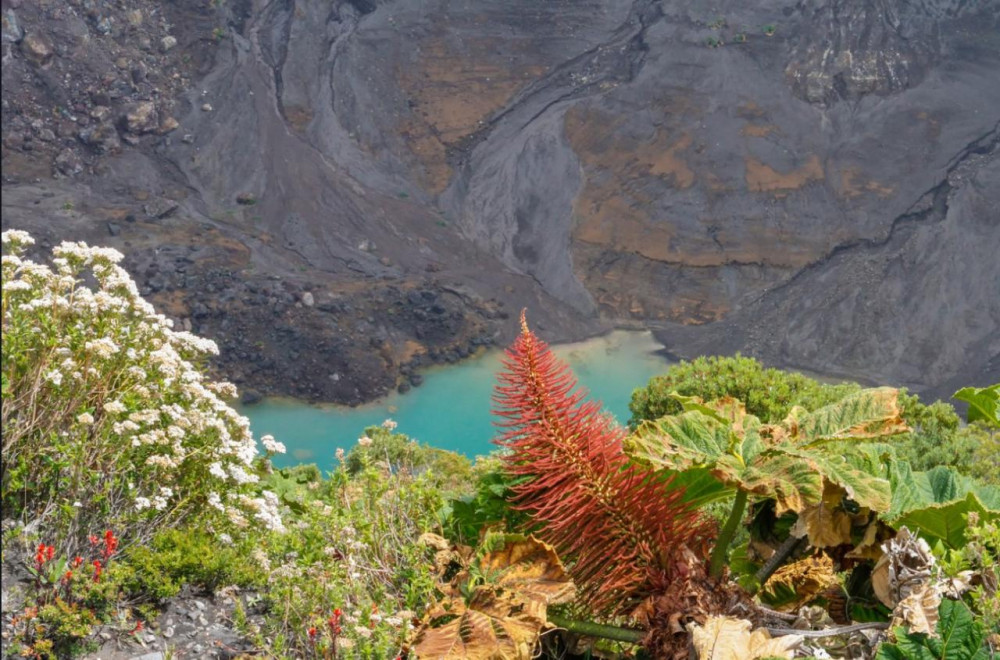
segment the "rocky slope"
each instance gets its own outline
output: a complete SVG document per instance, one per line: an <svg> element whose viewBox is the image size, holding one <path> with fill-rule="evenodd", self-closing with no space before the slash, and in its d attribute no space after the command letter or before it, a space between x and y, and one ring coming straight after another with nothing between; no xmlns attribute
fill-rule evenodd
<svg viewBox="0 0 1000 660"><path fill-rule="evenodd" d="M447 2L443 0L243 0L225 3L80 0L27 3L3 0L3 226L121 246L152 298L185 325L221 341L227 372L260 391L355 403L406 382L413 369L426 362L457 359L514 331L507 311L526 305L551 340L582 336L618 324L651 325L678 355L743 350L775 364L905 385L934 394L1000 377L1000 295L1000 4L942 0L903 3L842 0L723 2L710 10L694 0Z"/></svg>

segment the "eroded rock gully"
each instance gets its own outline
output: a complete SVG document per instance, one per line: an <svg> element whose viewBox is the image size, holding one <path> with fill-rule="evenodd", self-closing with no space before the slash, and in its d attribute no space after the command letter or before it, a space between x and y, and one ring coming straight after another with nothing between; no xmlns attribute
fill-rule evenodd
<svg viewBox="0 0 1000 660"><path fill-rule="evenodd" d="M997 139L1000 102L1000 4L938 0L902 3L843 0L724 2L710 11L699 2L645 0L465 2L438 0L242 0L228 3L79 0L28 3L4 0L3 107L3 226L30 229L47 240L83 239L121 247L146 294L181 323L223 344L221 369L254 391L356 403L403 384L422 363L460 359L480 346L506 340L515 329L508 315L526 304L548 340L570 339L624 324L651 326L677 355L745 351L778 365L907 386L936 395L1000 377L1000 187Z"/></svg>

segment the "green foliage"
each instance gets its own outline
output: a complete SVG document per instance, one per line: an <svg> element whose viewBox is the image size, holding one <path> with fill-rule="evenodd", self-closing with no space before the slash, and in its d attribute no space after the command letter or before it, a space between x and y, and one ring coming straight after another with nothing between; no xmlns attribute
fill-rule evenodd
<svg viewBox="0 0 1000 660"><path fill-rule="evenodd" d="M634 430L643 420L655 420L665 415L679 414L682 409L680 403L669 395L674 392L687 396L696 396L708 401L729 397L742 401L748 413L767 423L779 422L787 416L793 406L800 406L810 411L835 402L861 389L859 385L852 383L833 385L821 383L802 374L767 368L753 358L743 357L738 353L732 357L700 357L690 362L684 361L670 367L666 374L652 378L647 386L634 390L629 406L632 414L629 424Z"/></svg>
<svg viewBox="0 0 1000 660"><path fill-rule="evenodd" d="M1000 429L1000 383L984 388L978 388L966 387L955 393L954 398L965 402L969 404L967 419L970 423L980 421L994 428Z"/></svg>
<svg viewBox="0 0 1000 660"><path fill-rule="evenodd" d="M824 384L801 374L765 368L758 361L738 355L731 357L702 357L672 366L665 375L654 377L645 387L636 389L632 394L630 427L634 429L644 420L654 421L664 415L680 413L680 403L669 397L672 392L713 401L728 396L744 402L748 412L766 423L780 422L795 405L811 410L833 403L860 389L856 383ZM1000 433L988 431L983 422L963 426L952 405L941 401L925 404L902 388L899 399L903 418L911 431L895 439L893 444L899 459L908 461L915 470L927 470L939 465L954 466L964 473L1000 486L1000 471L994 468L1000 458ZM964 396L972 389L980 401L994 395L967 387L960 392Z"/></svg>
<svg viewBox="0 0 1000 660"><path fill-rule="evenodd" d="M896 529L906 526L931 542L940 541L950 548L961 548L966 542L967 515L974 512L982 522L1000 521L1000 488L982 485L950 468L940 466L926 472L914 472L906 462L898 462L891 467L890 480L892 488L892 506L883 518Z"/></svg>
<svg viewBox="0 0 1000 660"><path fill-rule="evenodd" d="M311 465L277 471L266 478L266 486L276 492L289 510L286 522L296 533L263 535L248 558L266 575L267 583L260 588L267 616L256 640L277 658L312 657L313 642L322 657L331 642L329 635L318 634L312 642L307 630L315 627L321 634L328 629L327 619L336 608L343 609L343 630L336 641L345 657L379 659L395 657L399 653L413 621L437 596L437 578L426 547L417 542L422 533L441 531L439 515L449 497L466 494L454 487L455 474L441 468L452 464L434 451L426 452L402 434L391 433L391 428L367 428L367 440L351 451L356 461L347 459L326 479L322 479Z"/></svg>
<svg viewBox="0 0 1000 660"><path fill-rule="evenodd" d="M266 578L261 572L258 564L250 560L251 545L248 541L236 546L200 528L185 527L181 529L165 530L153 537L148 545L131 547L126 553L124 560L127 564L117 578L125 591L133 597L161 601L176 595L186 583L211 593L221 586L234 585L245 587L260 586Z"/></svg>
<svg viewBox="0 0 1000 660"><path fill-rule="evenodd" d="M707 503L735 489L733 509L716 543L711 562L712 573L718 575L750 495L775 500L778 516L785 511L801 512L822 503L827 483L842 489L857 504L877 512L890 509L889 481L859 468L857 463L846 459L851 440L872 441L904 430L899 414L896 389L882 388L861 391L811 413L795 407L780 425L764 425L737 401L728 398L706 405L697 398L673 394L685 411L642 424L625 442L625 451L635 461L676 477L676 482L686 486L685 475L693 470L699 483L713 477L717 483L715 490L699 484L697 504Z"/></svg>
<svg viewBox="0 0 1000 660"><path fill-rule="evenodd" d="M901 627L894 629L896 640L894 644L885 643L880 646L876 655L876 660L988 660L991 654L984 644L985 632L981 624L975 620L971 611L962 601L943 599L939 608L939 621L936 629L937 635L933 637L925 634L910 633Z"/></svg>
<svg viewBox="0 0 1000 660"><path fill-rule="evenodd" d="M482 473L477 480L473 494L451 500L444 510L444 518L447 522L445 529L446 535L449 539L457 543L475 545L485 530L493 528L504 529L513 529L526 528L530 522L526 515L512 509L507 502L512 496L511 487L521 480L510 478L497 464L495 470Z"/></svg>
<svg viewBox="0 0 1000 660"><path fill-rule="evenodd" d="M359 474L368 466L375 465L393 474L402 473L413 475L426 475L430 481L446 490L465 489L472 480L472 464L464 455L419 443L400 433L394 433L395 424L389 420L382 426L367 427L359 441L347 454L344 464L348 474L352 476Z"/></svg>

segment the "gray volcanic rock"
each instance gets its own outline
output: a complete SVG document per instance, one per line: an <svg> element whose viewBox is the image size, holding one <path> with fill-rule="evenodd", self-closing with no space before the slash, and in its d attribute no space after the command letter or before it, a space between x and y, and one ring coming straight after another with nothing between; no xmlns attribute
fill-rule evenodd
<svg viewBox="0 0 1000 660"><path fill-rule="evenodd" d="M151 292L192 315L200 330L249 357L256 342L267 347L262 363L236 357L231 364L257 390L354 401L402 383L417 354L446 361L488 337L502 341L517 330L507 316L525 305L550 341L580 337L614 325L651 325L679 356L742 350L777 364L944 393L955 384L981 384L1000 375L1000 190L996 166L1000 99L1000 4L953 0L808 0L724 1L710 9L696 0L448 2L444 0L237 2L218 7L187 0L164 5L164 24L116 17L110 36L70 15L46 19L17 10L27 34L49 22L75 39L89 73L77 90L63 73L76 60L56 54L45 71L14 50L4 66L4 180L24 182L38 176L38 158L61 173L78 172L63 143L42 141L41 128L62 136L66 120L88 123L87 110L153 107L176 118L184 137L126 135L126 147L101 141L103 116L89 133L88 177L63 190L107 201L47 220L30 204L4 205L4 225L44 226L70 237L107 236L108 221L123 229L110 239L146 249L208 240L213 266L195 262L180 280L161 270L146 277ZM281 367L282 377L261 385L282 361L300 359L309 343L321 345L330 369ZM122 215L144 217L142 206L166 199L178 206L165 220L121 224ZM273 277L295 283L292 290L244 293L234 282L259 283ZM210 32L224 22L227 38L208 43L180 35ZM303 328L281 339L262 328L272 316L278 328ZM133 72L127 81L106 66L117 57ZM155 47L170 29L179 42L166 53ZM352 345L363 339L379 343L382 357ZM40 95L7 93L31 79ZM49 130L55 107L75 109ZM308 281L313 305L302 305Z"/></svg>

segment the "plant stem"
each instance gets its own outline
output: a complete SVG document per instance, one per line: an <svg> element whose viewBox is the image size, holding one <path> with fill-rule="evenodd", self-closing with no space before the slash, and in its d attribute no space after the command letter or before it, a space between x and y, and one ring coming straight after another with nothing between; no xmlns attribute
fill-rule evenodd
<svg viewBox="0 0 1000 660"><path fill-rule="evenodd" d="M583 621L577 621L553 614L547 616L549 622L558 627L578 634L624 642L639 643L645 638L647 632L643 631Z"/></svg>
<svg viewBox="0 0 1000 660"><path fill-rule="evenodd" d="M709 567L709 574L714 577L721 577L727 557L728 548L743 517L748 497L747 491L737 489L731 512L718 537L710 558Z"/></svg>
<svg viewBox="0 0 1000 660"><path fill-rule="evenodd" d="M769 578L788 558L794 554L805 541L805 537L801 538L789 536L755 575L758 585L762 587L766 583Z"/></svg>

